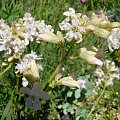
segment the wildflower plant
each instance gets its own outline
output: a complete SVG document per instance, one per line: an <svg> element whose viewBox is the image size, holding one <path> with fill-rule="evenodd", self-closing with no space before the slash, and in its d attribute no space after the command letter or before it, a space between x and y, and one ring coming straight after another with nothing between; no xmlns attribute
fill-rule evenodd
<svg viewBox="0 0 120 120"><path fill-rule="evenodd" d="M12 68L10 66L14 66L14 73L15 75L14 79L18 79L17 82L21 93L29 95L25 102L25 106L29 108L32 106L35 111L39 110L41 108L41 104L38 98L48 99L49 94L53 91L55 87L59 87L60 84L64 89L63 85L71 91L67 93L67 97L71 97L75 91L74 99L72 104L68 103L67 98L65 98L65 103L57 108L64 110L63 113L68 114L75 114L78 120L82 115L78 116L77 110L80 114L84 113L83 118L89 119L93 113L102 96L105 94L105 90L108 85L113 85L115 80L120 80L120 74L119 69L113 61L107 60L110 59L106 57L104 58L99 58L97 54L98 54L99 50L98 50L97 46L90 46L94 49L89 50L86 46L81 45L85 40L83 36L92 35L97 36L100 38L105 38L108 44L106 54L112 52L120 47L120 22L110 22L108 18L103 11L96 13L92 13L91 17L81 14L83 13L78 13L72 8L68 8L70 9L62 14L67 17L59 24L60 30L55 33L51 25L46 25L44 20L36 20L32 17L30 13L25 13L23 18L16 21L12 22L11 26L7 25L3 19L0 20L0 50L3 54L2 58L3 62L1 67L4 67L3 71L0 74L1 76L4 75L7 70ZM44 67L40 63L43 59L44 54L43 55L37 54L37 52L33 50L29 50L31 44L36 44L38 45L37 49L40 49L39 46L46 42L53 44L62 46L63 50L63 53L56 68L53 73L49 73L51 74L47 81L42 80L44 77L41 75L44 71ZM66 73L66 71L60 73L59 71L63 66L67 67L67 61L72 62L75 64L75 60L86 62L89 66L90 63L94 69L94 71L91 67L87 69L89 69L93 70L91 75L81 78L77 77L82 74L80 73L74 76L69 72ZM99 93L100 95L94 104L92 104L92 100L95 99L95 95ZM64 48L66 44L70 44L69 49ZM44 91L39 91L41 86ZM80 110L79 107L82 108L84 107L85 109ZM89 108L87 110L87 104L88 104ZM93 98L89 99L90 95ZM86 104L85 101L89 101ZM82 69L86 69L86 68L79 68ZM30 87L32 87L30 91ZM39 62L39 64L36 63Z"/></svg>

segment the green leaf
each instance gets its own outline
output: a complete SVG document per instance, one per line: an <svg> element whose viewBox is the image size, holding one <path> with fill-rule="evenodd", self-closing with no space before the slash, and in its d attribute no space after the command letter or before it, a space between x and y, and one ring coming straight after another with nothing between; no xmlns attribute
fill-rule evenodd
<svg viewBox="0 0 120 120"><path fill-rule="evenodd" d="M82 95L80 93L81 91L82 90L79 89L75 90L75 98L77 99Z"/></svg>
<svg viewBox="0 0 120 120"><path fill-rule="evenodd" d="M65 109L71 105L69 103L65 103L63 106L63 109Z"/></svg>
<svg viewBox="0 0 120 120"><path fill-rule="evenodd" d="M70 112L72 115L74 112L74 111L72 107L68 107L70 108L67 108L67 112Z"/></svg>
<svg viewBox="0 0 120 120"><path fill-rule="evenodd" d="M8 113L6 117L6 120L11 120L11 117L9 113Z"/></svg>
<svg viewBox="0 0 120 120"><path fill-rule="evenodd" d="M67 93L67 97L71 97L73 93L72 91L68 92Z"/></svg>
<svg viewBox="0 0 120 120"><path fill-rule="evenodd" d="M62 107L62 105L59 105L58 108L61 109Z"/></svg>
<svg viewBox="0 0 120 120"><path fill-rule="evenodd" d="M5 109L2 115L1 120L5 120L6 117L6 120L10 120L10 119L9 115L8 115L10 107L12 106L13 94L14 91L13 90L11 97L11 98L7 104ZM8 117L9 119L7 119Z"/></svg>
<svg viewBox="0 0 120 120"><path fill-rule="evenodd" d="M91 91L87 91L85 94L86 98L90 96L93 92L94 91L89 90Z"/></svg>
<svg viewBox="0 0 120 120"><path fill-rule="evenodd" d="M5 120L5 118L7 118L9 110L12 104L12 100L11 98L7 105L2 115L2 116L1 120Z"/></svg>
<svg viewBox="0 0 120 120"><path fill-rule="evenodd" d="M86 93L85 94L86 98L90 96L93 92L94 86L92 82L87 80L86 81L86 85L85 83L86 89Z"/></svg>
<svg viewBox="0 0 120 120"><path fill-rule="evenodd" d="M80 120L80 116L77 116L76 120Z"/></svg>
<svg viewBox="0 0 120 120"><path fill-rule="evenodd" d="M74 104L78 103L78 100L76 98L73 102Z"/></svg>
<svg viewBox="0 0 120 120"><path fill-rule="evenodd" d="M67 112L65 108L63 111L63 112L66 116L67 114Z"/></svg>

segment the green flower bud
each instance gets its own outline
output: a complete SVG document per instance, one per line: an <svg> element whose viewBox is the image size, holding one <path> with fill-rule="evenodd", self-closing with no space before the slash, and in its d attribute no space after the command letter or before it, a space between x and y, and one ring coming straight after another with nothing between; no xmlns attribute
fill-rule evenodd
<svg viewBox="0 0 120 120"><path fill-rule="evenodd" d="M109 31L105 29L99 28L96 27L94 31L94 35L95 34L100 37L105 38L107 38L109 36L110 32Z"/></svg>
<svg viewBox="0 0 120 120"><path fill-rule="evenodd" d="M8 58L8 62L11 62L14 58L14 56L12 56Z"/></svg>
<svg viewBox="0 0 120 120"><path fill-rule="evenodd" d="M103 65L103 62L97 58L95 57L96 53L92 51L89 51L85 48L81 48L80 51L79 57L84 60L90 64L94 64L95 66L95 64L101 66Z"/></svg>
<svg viewBox="0 0 120 120"><path fill-rule="evenodd" d="M59 80L59 84L60 83L63 85L71 87L78 87L77 81L75 81L70 75L69 77L65 77Z"/></svg>
<svg viewBox="0 0 120 120"><path fill-rule="evenodd" d="M85 86L86 81L84 80L79 80L77 81L75 80L70 76L66 77L65 77L59 80L59 83L66 86L70 87L74 87L81 88L81 89L86 87Z"/></svg>
<svg viewBox="0 0 120 120"><path fill-rule="evenodd" d="M52 43L57 43L64 42L64 39L62 34L59 30L57 33L57 35L53 34L55 33L49 32L45 34L41 34L40 36L43 40L44 41Z"/></svg>
<svg viewBox="0 0 120 120"><path fill-rule="evenodd" d="M120 23L118 22L113 22L109 24L109 27L114 28L120 28Z"/></svg>
<svg viewBox="0 0 120 120"><path fill-rule="evenodd" d="M88 25L84 27L86 28L85 29L86 33L90 33L94 31L95 29L96 28L92 25Z"/></svg>

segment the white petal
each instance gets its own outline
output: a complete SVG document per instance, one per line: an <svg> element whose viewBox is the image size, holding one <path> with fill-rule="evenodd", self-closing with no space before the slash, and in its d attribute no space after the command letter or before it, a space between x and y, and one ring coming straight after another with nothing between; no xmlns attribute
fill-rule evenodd
<svg viewBox="0 0 120 120"><path fill-rule="evenodd" d="M24 76L22 79L22 83L23 87L26 87L28 84L28 82L26 78Z"/></svg>

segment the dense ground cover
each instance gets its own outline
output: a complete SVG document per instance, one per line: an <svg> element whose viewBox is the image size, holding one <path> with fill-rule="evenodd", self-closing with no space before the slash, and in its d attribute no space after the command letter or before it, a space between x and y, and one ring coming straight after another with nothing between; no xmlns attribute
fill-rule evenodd
<svg viewBox="0 0 120 120"><path fill-rule="evenodd" d="M72 41L66 40L64 42L61 32L65 37L66 33L64 24L59 24L67 17L62 14L66 11L71 7L77 12L75 13L80 13L83 15L87 15L90 20L92 27L103 28L111 32L113 28L120 28L119 22L120 22L120 0L87 0L84 4L79 0L0 0L0 17L5 20L5 23L12 27L12 34L22 39L23 36L17 35L15 34L21 34L17 32L16 28L18 21L22 18L25 20L29 18L32 19L29 15L25 17L24 14L28 12L36 19L32 21L45 20L45 24L51 25L54 30L55 35L49 36L53 39L46 40L43 35L43 40L38 44L36 41L36 35L33 40L26 44L27 47L20 58L17 56L11 59L11 54L5 57L5 52L1 50L0 53L0 97L0 115L2 120L20 119L31 120L35 119L48 120L46 119L52 120L56 119L69 120L87 120L85 119L94 120L120 120L120 81L119 77L120 57L120 48L115 49L110 47L107 41L108 37L103 31L96 32L90 27L84 28L87 32L81 36L79 36L79 43L76 43L78 38L74 37ZM27 95L20 93L20 87L23 93L27 93L22 89L22 77L25 76L29 82L28 88L32 88L35 79L41 83L41 89L47 92L49 96L49 100L40 99L41 103L41 109L36 111L37 107L33 107L29 108L25 106L25 101L29 94ZM29 56L35 57L35 61L38 57L41 58L34 62L36 63L31 63L34 71L37 69L37 64L40 64L40 72L36 79L37 72L26 74L21 72L21 74L16 74L16 69L20 72L19 67L15 68L24 58L27 59L27 55L31 53L31 51L35 51L38 56L31 54ZM101 27L91 22L95 17L91 18L93 12L95 13L106 21L103 16L108 16L110 23L117 22L116 24L105 27ZM103 70L107 77L103 77L103 81L97 81L102 78L97 74ZM109 81L112 77L118 79L111 83ZM120 44L120 31L118 34L118 40L117 44ZM0 25L1 32L3 29L3 24L1 20ZM0 33L0 46L2 43L2 33ZM93 63L94 58L96 60L100 60L99 63ZM61 39L60 43L55 44L57 39ZM85 80L85 85L84 81L80 81L79 87L76 81ZM46 26L51 32L52 32L51 26ZM114 70L112 71L107 71L110 65L111 65L110 69ZM33 97L35 97L36 93L33 89ZM61 31L57 37L56 35L57 31ZM111 63L105 59L115 62L111 64ZM37 101L37 105L39 108L39 102ZM29 76L34 77L30 80ZM36 21L36 27L39 25ZM104 67L98 67L104 64ZM38 91L39 87L34 89ZM99 11L103 9L103 13ZM104 82L105 78L108 82ZM117 74L112 74L113 71ZM59 29L63 27L63 30ZM82 50L84 51L82 56ZM29 107L29 101L27 105ZM69 39L70 35L67 36ZM99 82L101 83L99 87ZM44 99L47 95L43 97ZM69 80L70 82L66 81Z"/></svg>

